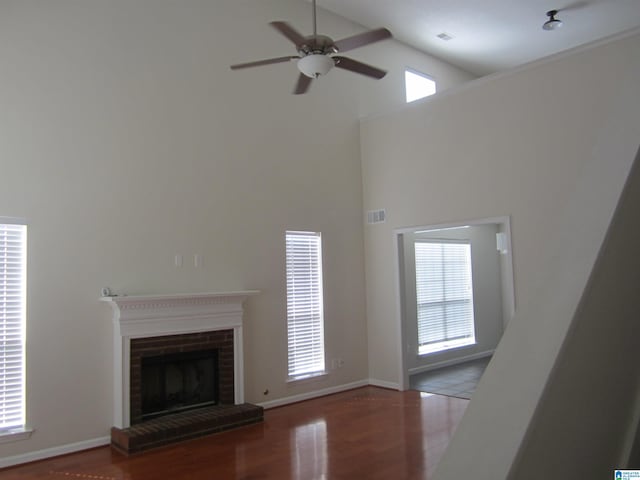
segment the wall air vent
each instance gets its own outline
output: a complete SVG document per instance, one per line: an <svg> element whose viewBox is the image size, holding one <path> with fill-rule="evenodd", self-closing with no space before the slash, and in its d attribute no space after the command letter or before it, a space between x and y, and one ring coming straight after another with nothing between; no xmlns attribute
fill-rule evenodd
<svg viewBox="0 0 640 480"><path fill-rule="evenodd" d="M367 214L367 223L370 224L375 224L384 223L386 218L386 213L384 209L379 209L381 210L376 210L368 211Z"/></svg>

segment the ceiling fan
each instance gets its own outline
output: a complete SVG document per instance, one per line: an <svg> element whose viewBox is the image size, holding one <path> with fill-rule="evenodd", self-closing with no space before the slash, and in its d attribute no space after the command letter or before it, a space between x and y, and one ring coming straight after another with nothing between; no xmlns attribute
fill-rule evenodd
<svg viewBox="0 0 640 480"><path fill-rule="evenodd" d="M329 72L334 66L377 79L383 78L387 72L347 57L335 55L392 37L391 32L385 28L381 28L358 34L336 41L327 36L317 34L316 9L316 0L312 0L313 6L313 35L305 36L301 34L286 22L280 21L270 22L270 25L288 39L295 45L298 55L280 57L233 65L229 68L235 70L297 60L297 66L301 73L293 92L295 94L303 94L307 92L313 79Z"/></svg>

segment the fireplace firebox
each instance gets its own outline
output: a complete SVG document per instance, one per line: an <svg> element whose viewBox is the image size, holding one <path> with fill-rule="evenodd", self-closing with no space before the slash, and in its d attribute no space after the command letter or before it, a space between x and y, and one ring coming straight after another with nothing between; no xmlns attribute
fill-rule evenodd
<svg viewBox="0 0 640 480"><path fill-rule="evenodd" d="M147 420L165 415L202 407L218 404L218 353L217 349L189 352L181 352L172 354L147 357L141 358L141 377L142 421Z"/></svg>
<svg viewBox="0 0 640 480"><path fill-rule="evenodd" d="M234 330L219 330L214 331L156 337L132 338L130 352L130 398L131 424L137 424L160 416L212 405L231 405L235 403L234 392Z"/></svg>

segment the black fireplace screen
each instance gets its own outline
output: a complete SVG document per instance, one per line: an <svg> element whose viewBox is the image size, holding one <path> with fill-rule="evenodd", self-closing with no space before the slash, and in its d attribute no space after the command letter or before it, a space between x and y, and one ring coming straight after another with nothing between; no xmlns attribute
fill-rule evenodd
<svg viewBox="0 0 640 480"><path fill-rule="evenodd" d="M190 352L185 352L142 358L141 368L142 419L147 419L194 408L218 404L218 351L214 349Z"/></svg>

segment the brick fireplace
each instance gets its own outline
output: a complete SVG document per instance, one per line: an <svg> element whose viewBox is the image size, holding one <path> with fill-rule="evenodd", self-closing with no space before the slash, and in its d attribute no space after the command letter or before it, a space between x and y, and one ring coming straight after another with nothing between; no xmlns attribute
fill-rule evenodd
<svg viewBox="0 0 640 480"><path fill-rule="evenodd" d="M234 392L233 329L223 330L157 337L149 337L132 339L130 346L130 423L134 425L143 422L146 416L153 416L153 412L145 412L143 407L144 401L143 389L145 381L143 364L145 360L154 359L156 364L164 364L163 359L176 357L189 358L190 354L202 354L195 358L204 358L205 353L215 353L213 372L208 372L212 377L209 382L213 384L214 395L212 399L207 398L203 399L203 403L226 405L235 405ZM178 367L174 367L176 361L167 363L176 370L185 370L184 362ZM190 409L187 402L176 400L176 405L185 404L184 410ZM175 383L186 383L178 378ZM163 378L161 382L165 384L170 382ZM169 409L180 410L180 408L168 407Z"/></svg>
<svg viewBox="0 0 640 480"><path fill-rule="evenodd" d="M262 408L244 403L244 376L242 342L243 320L243 302L258 291L179 295L131 296L104 297L100 300L110 304L113 312L114 334L114 424L112 430L112 446L127 454L196 436L212 433L262 420ZM148 404L150 395L157 404L159 393L149 393L151 386L143 384L144 377L147 383L156 384L155 388L168 398L157 413L145 414L143 404ZM186 401L186 397L198 397L204 389L208 392L200 405L198 399ZM180 383L187 385L185 392L178 392Z"/></svg>

